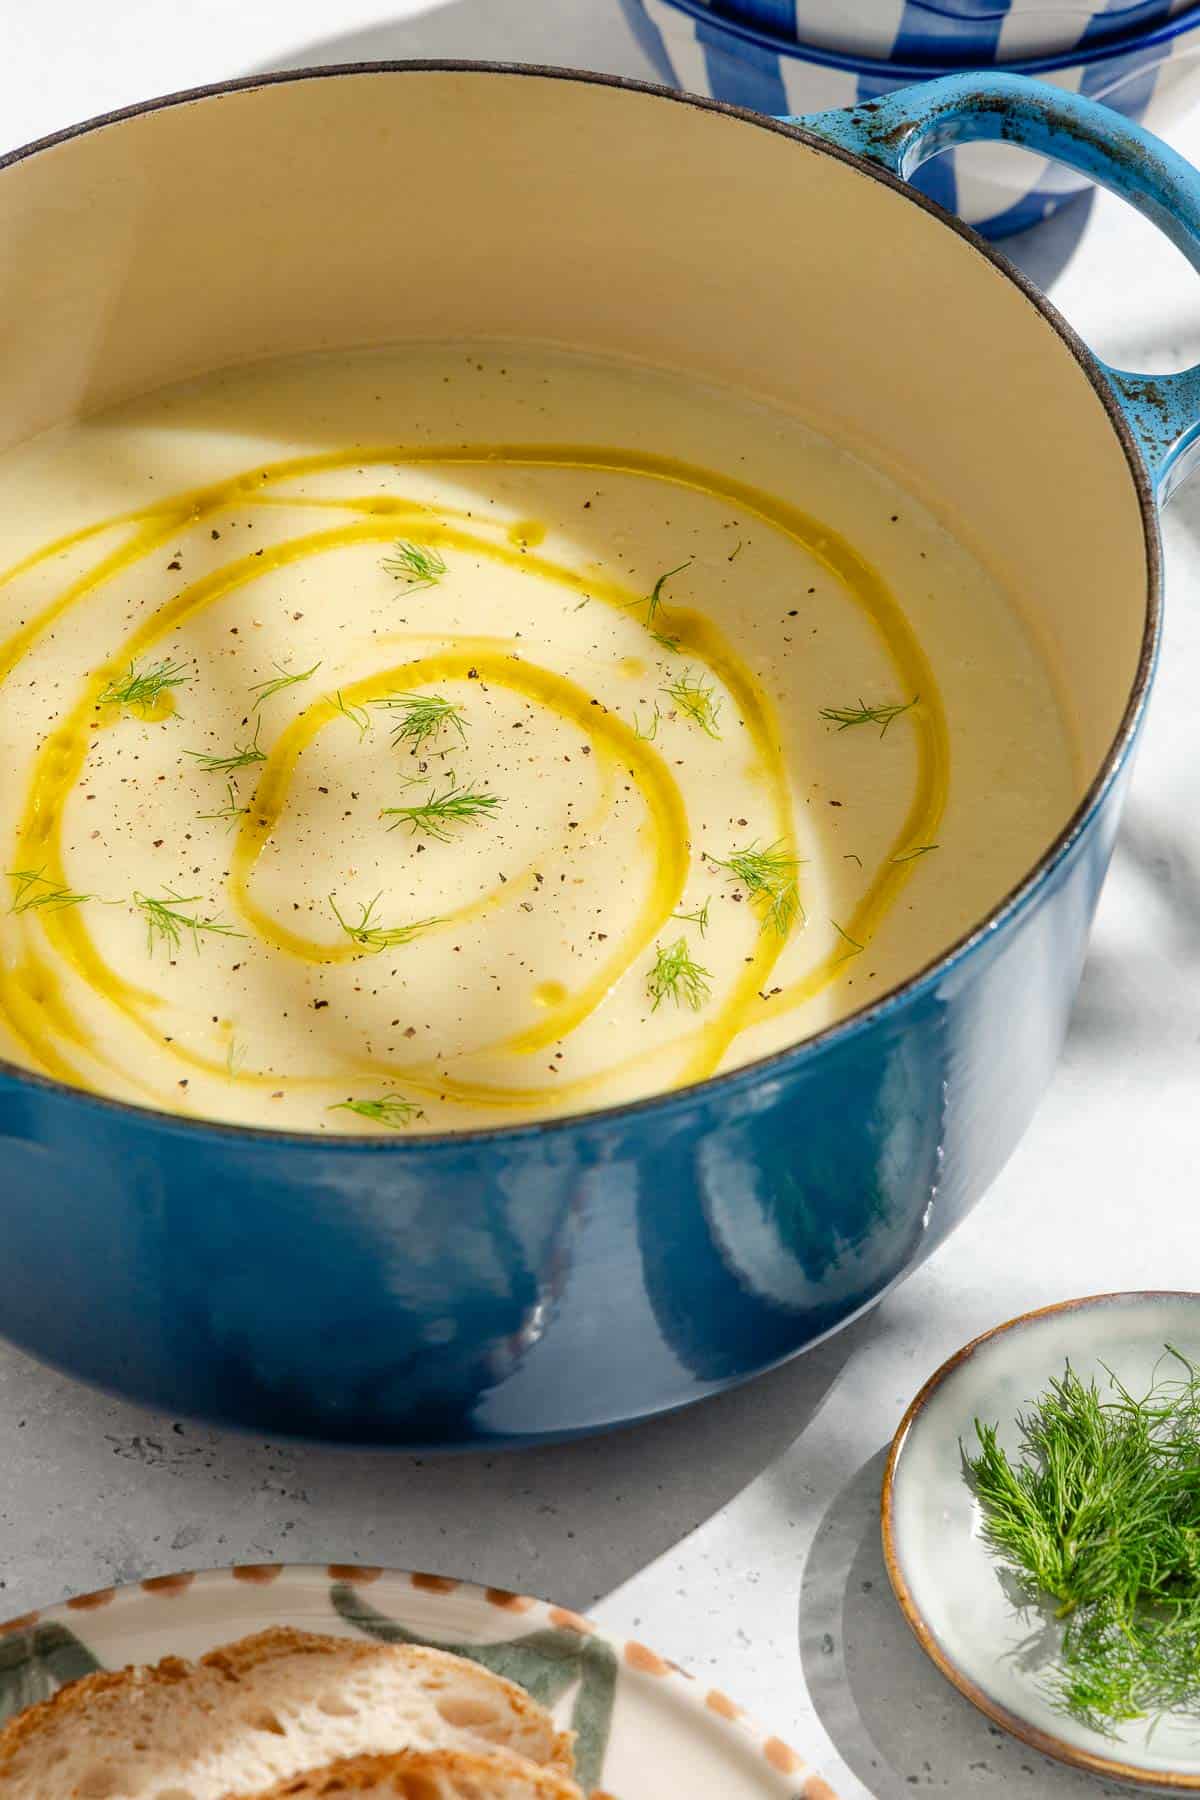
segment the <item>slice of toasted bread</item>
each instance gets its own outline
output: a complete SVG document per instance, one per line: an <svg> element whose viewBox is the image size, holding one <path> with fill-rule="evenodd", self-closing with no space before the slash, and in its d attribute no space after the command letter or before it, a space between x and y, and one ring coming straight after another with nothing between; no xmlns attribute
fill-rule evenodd
<svg viewBox="0 0 1200 1800"><path fill-rule="evenodd" d="M213 1651L194 1664L172 1656L155 1665L89 1675L12 1719L0 1733L0 1795L5 1800L220 1800L248 1794L343 1758L403 1750L508 1751L531 1764L570 1774L570 1742L525 1691L462 1658L426 1648L314 1635L279 1627Z"/></svg>
<svg viewBox="0 0 1200 1800"><path fill-rule="evenodd" d="M581 1791L573 1781L550 1769L536 1767L501 1750L485 1754L448 1750L365 1756L344 1760L272 1787L251 1800L339 1800L346 1795L361 1800L582 1800Z"/></svg>

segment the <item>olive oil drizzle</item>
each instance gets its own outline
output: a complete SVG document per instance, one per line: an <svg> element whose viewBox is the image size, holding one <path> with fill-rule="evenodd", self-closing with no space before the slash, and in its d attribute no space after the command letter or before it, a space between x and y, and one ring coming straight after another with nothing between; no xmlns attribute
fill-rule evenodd
<svg viewBox="0 0 1200 1800"><path fill-rule="evenodd" d="M535 520L508 527L506 543L490 539L461 512L395 496L322 496L280 491L285 484L327 471L385 465L557 467L641 477L696 491L758 518L814 555L877 631L903 689L922 696L906 720L915 737L917 774L907 814L845 927L854 939L868 945L913 873L913 859L895 860L909 844L935 840L948 790L948 734L936 680L907 620L882 579L844 540L798 509L742 483L654 454L586 446L503 444L362 448L286 459L66 534L0 574L0 590L17 575L124 526L130 534L0 644L0 684L68 611L179 532L213 514L262 506L339 511L353 521L275 543L185 585L151 614L88 678L78 702L39 750L10 866L40 866L50 881L68 886L61 840L64 803L82 773L94 733L118 722L97 704L108 683L192 616L270 571L359 543L393 543L401 521L431 547L495 559L615 609L638 603L627 586L534 553L545 533ZM258 779L235 838L228 901L261 942L278 953L321 964L354 960L357 946L306 938L270 916L252 897L253 871L283 814L299 759L324 726L388 693L467 678L469 669L553 712L588 736L599 786L593 818L609 810L617 772L631 773L645 811L653 874L632 924L589 980L540 1008L535 1023L464 1055L521 1058L570 1037L645 952L679 904L690 868L688 819L681 793L660 751L575 683L494 638L457 638L453 645L373 673L314 699L286 725L253 773ZM80 1022L39 945L39 936L81 980L181 1063L232 1082L276 1085L278 1074L234 1067L166 1039L154 1016L160 998L111 969L97 949L79 907L6 919L3 932L19 934L19 953L0 959L0 1011L39 1067L76 1086L97 1085L73 1056L131 1079ZM619 1066L546 1087L449 1073L445 1065L354 1059L354 1074L400 1076L411 1089L477 1107L560 1112L598 1092L617 1073L674 1063L670 1086L714 1073L745 1025L793 1008L820 992L842 972L840 943L798 980L761 997L786 940L763 932L732 988L680 1037L628 1056ZM769 796L772 840L796 855L791 795L775 710L760 684L710 619L698 611L671 605L671 634L720 682L749 738ZM469 899L432 929L511 903L515 883ZM345 1082L345 1063L327 1075L290 1080L306 1088ZM134 1083L152 1102L186 1112L177 1095ZM155 711L162 718L174 708L168 692Z"/></svg>
<svg viewBox="0 0 1200 1800"><path fill-rule="evenodd" d="M392 667L340 690L353 704L366 705L392 691L467 679L470 669L488 681L541 703L588 735L594 749L610 763L633 768L655 837L657 854L654 877L633 928L589 982L545 1013L537 1024L494 1047L514 1052L537 1050L569 1034L589 1015L646 947L680 897L688 874L686 813L678 788L661 758L638 743L630 729L613 713L598 712L586 691L560 675L512 655L500 655L483 640L467 638L452 649ZM253 869L286 808L289 788L301 755L323 727L339 718L335 702L325 697L306 708L281 734L262 769L255 795L235 843L230 880L230 900L262 940L303 959L322 963L346 952L298 936L257 906L249 889ZM484 897L488 906L500 904L518 884L511 882ZM467 907L447 916L447 922L461 919Z"/></svg>

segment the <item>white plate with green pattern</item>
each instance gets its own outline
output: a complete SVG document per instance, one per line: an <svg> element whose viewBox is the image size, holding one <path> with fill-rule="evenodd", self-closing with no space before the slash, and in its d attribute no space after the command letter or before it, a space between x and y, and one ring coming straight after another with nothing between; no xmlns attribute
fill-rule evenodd
<svg viewBox="0 0 1200 1800"><path fill-rule="evenodd" d="M838 1800L832 1788L788 1744L755 1726L721 1691L705 1689L644 1645L611 1639L578 1615L527 1597L431 1575L353 1566L252 1565L163 1577L83 1596L0 1626L0 1722L66 1683L91 1671L152 1662L171 1654L193 1659L218 1645L271 1626L432 1645L469 1657L520 1684L576 1734L577 1774L592 1800L657 1800L686 1793L688 1800Z"/></svg>

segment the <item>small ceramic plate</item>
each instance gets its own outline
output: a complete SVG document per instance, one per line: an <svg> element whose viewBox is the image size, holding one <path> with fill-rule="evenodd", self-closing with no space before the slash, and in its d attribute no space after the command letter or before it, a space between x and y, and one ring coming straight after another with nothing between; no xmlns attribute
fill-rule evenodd
<svg viewBox="0 0 1200 1800"><path fill-rule="evenodd" d="M193 1658L216 1646L271 1626L434 1645L471 1658L521 1684L576 1732L577 1774L593 1800L662 1800L663 1795L687 1795L689 1800L837 1800L836 1794L787 1744L755 1727L720 1691L706 1690L641 1643L613 1641L580 1616L529 1598L436 1576L353 1566L256 1565L169 1576L95 1593L0 1626L0 1721L92 1670L155 1661L168 1654Z"/></svg>
<svg viewBox="0 0 1200 1800"><path fill-rule="evenodd" d="M1041 1689L1041 1673L1057 1652L1057 1633L1041 1614L1015 1605L998 1564L981 1539L979 1509L962 1475L960 1446L975 1443L974 1419L997 1426L1001 1445L1012 1454L1020 1444L1015 1419L1069 1363L1078 1375L1107 1387L1106 1365L1133 1393L1148 1391L1166 1344L1200 1357L1200 1294L1157 1292L1113 1294L1069 1302L1018 1318L971 1342L935 1373L910 1406L892 1445L883 1490L884 1555L895 1594L921 1645L949 1680L992 1720L1043 1753L1088 1771L1161 1792L1200 1792L1200 1723L1167 1719L1124 1727L1112 1738L1091 1730L1051 1708Z"/></svg>

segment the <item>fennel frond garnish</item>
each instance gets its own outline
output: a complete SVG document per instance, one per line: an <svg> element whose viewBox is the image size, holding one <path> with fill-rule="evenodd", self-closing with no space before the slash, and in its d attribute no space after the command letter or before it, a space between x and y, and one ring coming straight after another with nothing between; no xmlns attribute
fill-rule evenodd
<svg viewBox="0 0 1200 1800"><path fill-rule="evenodd" d="M846 955L838 960L846 960L851 956L859 954L864 950L865 946L849 934L836 920L830 919L830 923L839 936L849 947Z"/></svg>
<svg viewBox="0 0 1200 1800"><path fill-rule="evenodd" d="M646 610L644 622L648 628L653 627L657 616L663 605L662 592L667 581L690 566L695 558L689 558L685 562L667 571L657 579L650 594L631 603L635 606L645 606Z"/></svg>
<svg viewBox="0 0 1200 1800"><path fill-rule="evenodd" d="M392 1130L399 1130L423 1115L423 1108L397 1094L391 1094L374 1099L348 1099L330 1106L327 1110L345 1110Z"/></svg>
<svg viewBox="0 0 1200 1800"><path fill-rule="evenodd" d="M669 946L655 944L656 960L647 977L647 990L655 1012L666 998L672 1000L676 1006L685 1005L694 1011L699 1009L711 995L711 974L691 957L687 940L682 936Z"/></svg>
<svg viewBox="0 0 1200 1800"><path fill-rule="evenodd" d="M254 737L247 746L236 746L231 755L217 756L188 749L183 753L198 762L201 768L208 772L232 772L243 767L266 760L266 752L259 747L258 740L260 721L256 721Z"/></svg>
<svg viewBox="0 0 1200 1800"><path fill-rule="evenodd" d="M413 590L435 586L448 567L440 553L431 547L419 545L410 541L401 540L396 542L391 555L383 559L382 568L396 579L403 581Z"/></svg>
<svg viewBox="0 0 1200 1800"><path fill-rule="evenodd" d="M402 823L407 823L412 832L423 834L444 842L451 840L453 826L474 823L492 814L503 802L499 797L456 784L452 778L449 786L439 795L432 790L424 802L410 806L383 808L381 816L395 820L387 829L392 830Z"/></svg>
<svg viewBox="0 0 1200 1800"><path fill-rule="evenodd" d="M674 701L678 711L712 738L719 739L721 735L717 727L721 701L714 698L714 684L705 681L695 670L688 670L675 681L662 687L661 691Z"/></svg>
<svg viewBox="0 0 1200 1800"><path fill-rule="evenodd" d="M382 925L375 919L375 909L382 895L378 893L368 904L358 903L361 915L357 922L349 920L342 914L332 893L328 898L332 910L343 931L352 941L374 954L388 948L405 944L442 920L436 917L420 920L407 925L388 927Z"/></svg>
<svg viewBox="0 0 1200 1800"><path fill-rule="evenodd" d="M156 942L162 941L169 951L179 949L183 932L190 932L195 950L201 950L201 933L241 938L246 935L216 918L203 918L183 912L180 908L193 905L201 896L183 896L164 886L164 898L158 898L135 892L132 899L146 920L148 952L153 955Z"/></svg>
<svg viewBox="0 0 1200 1800"><path fill-rule="evenodd" d="M1194 1361L1168 1344L1151 1377L1148 1391L1130 1392L1102 1362L1107 1381L1103 1389L1069 1365L1016 1417L1015 1449L1003 1449L995 1426L976 1419L974 1453L962 1445L963 1472L981 1512L983 1541L1017 1585L1019 1595L1056 1624L1057 1654L1038 1668L1037 1680L1048 1703L1108 1737L1127 1721L1154 1723L1169 1713L1193 1730L1200 1703L1200 1565L1196 1553L1196 1521L1200 1514L1200 1381Z"/></svg>
<svg viewBox="0 0 1200 1800"><path fill-rule="evenodd" d="M99 697L99 704L144 710L154 705L166 691L186 684L191 680L186 664L165 660L142 669L133 661L124 675L111 682Z"/></svg>
<svg viewBox="0 0 1200 1800"><path fill-rule="evenodd" d="M673 919L683 922L691 923L697 926L702 937L706 935L709 922L709 910L711 902L710 898L706 898L703 906L690 913L678 912L671 915Z"/></svg>
<svg viewBox="0 0 1200 1800"><path fill-rule="evenodd" d="M249 807L239 805L237 791L232 781L227 781L227 805L210 813L201 813L197 817L207 820L224 820L228 822L228 829L234 829L237 819L249 813Z"/></svg>
<svg viewBox="0 0 1200 1800"><path fill-rule="evenodd" d="M319 661L309 669L295 673L290 673L280 664L274 665L279 672L276 677L252 686L249 691L257 696L253 703L253 709L257 710L268 699L291 686L308 681L321 665Z"/></svg>
<svg viewBox="0 0 1200 1800"><path fill-rule="evenodd" d="M880 724L880 738L884 737L892 721L918 705L919 695L915 695L911 701L901 704L883 704L868 706L860 699L856 707L828 707L819 710L819 715L823 720L837 725L840 731L867 724Z"/></svg>
<svg viewBox="0 0 1200 1800"><path fill-rule="evenodd" d="M805 916L799 901L797 875L800 860L783 849L782 842L778 841L762 848L756 842L724 859L709 858L717 867L724 869L743 884L752 903L760 914L763 929L772 928L779 936L786 936L797 916L804 922Z"/></svg>
<svg viewBox="0 0 1200 1800"><path fill-rule="evenodd" d="M40 870L10 870L7 876L17 884L12 903L8 909L11 915L36 910L55 911L80 904L95 897L90 894L75 891L53 882Z"/></svg>
<svg viewBox="0 0 1200 1800"><path fill-rule="evenodd" d="M365 708L346 701L341 691L338 690L332 703L337 711L357 728L360 742L370 727L370 716Z"/></svg>
<svg viewBox="0 0 1200 1800"><path fill-rule="evenodd" d="M467 742L462 708L440 696L417 693L398 693L375 700L374 705L395 715L391 728L393 746L407 745L415 755L444 730L454 730L462 742Z"/></svg>

